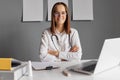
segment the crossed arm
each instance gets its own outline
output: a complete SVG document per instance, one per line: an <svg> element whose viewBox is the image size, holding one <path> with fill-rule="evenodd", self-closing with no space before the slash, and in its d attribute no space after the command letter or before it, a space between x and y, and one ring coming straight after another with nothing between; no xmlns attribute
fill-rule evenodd
<svg viewBox="0 0 120 80"><path fill-rule="evenodd" d="M59 56L59 51L52 50L48 50L48 53L57 57ZM79 50L79 46L78 48L76 45L72 47L69 51L70 52L77 52Z"/></svg>

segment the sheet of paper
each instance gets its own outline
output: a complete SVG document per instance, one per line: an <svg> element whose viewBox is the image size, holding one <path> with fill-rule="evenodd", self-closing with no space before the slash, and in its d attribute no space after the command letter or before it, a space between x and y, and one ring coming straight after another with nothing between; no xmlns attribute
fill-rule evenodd
<svg viewBox="0 0 120 80"><path fill-rule="evenodd" d="M72 0L73 4L73 20L93 20L94 19L93 16L93 0Z"/></svg>
<svg viewBox="0 0 120 80"><path fill-rule="evenodd" d="M55 68L59 67L58 63L54 62L32 62L32 67L36 70L46 69L46 67L53 66L51 67Z"/></svg>
<svg viewBox="0 0 120 80"><path fill-rule="evenodd" d="M23 0L23 21L43 21L43 0Z"/></svg>

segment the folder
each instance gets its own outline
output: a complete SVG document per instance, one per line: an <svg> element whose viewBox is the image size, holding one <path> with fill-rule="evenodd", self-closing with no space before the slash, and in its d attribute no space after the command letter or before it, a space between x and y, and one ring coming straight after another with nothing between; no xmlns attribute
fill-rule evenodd
<svg viewBox="0 0 120 80"><path fill-rule="evenodd" d="M11 62L12 58L0 58L0 70L11 70Z"/></svg>

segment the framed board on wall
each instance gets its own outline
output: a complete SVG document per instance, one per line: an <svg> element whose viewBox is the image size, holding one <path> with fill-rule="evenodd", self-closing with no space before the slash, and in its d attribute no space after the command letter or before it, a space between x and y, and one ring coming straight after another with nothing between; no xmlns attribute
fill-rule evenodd
<svg viewBox="0 0 120 80"><path fill-rule="evenodd" d="M43 0L23 0L23 21L43 21Z"/></svg>
<svg viewBox="0 0 120 80"><path fill-rule="evenodd" d="M93 0L72 0L73 4L73 20L93 20L94 19L93 16Z"/></svg>

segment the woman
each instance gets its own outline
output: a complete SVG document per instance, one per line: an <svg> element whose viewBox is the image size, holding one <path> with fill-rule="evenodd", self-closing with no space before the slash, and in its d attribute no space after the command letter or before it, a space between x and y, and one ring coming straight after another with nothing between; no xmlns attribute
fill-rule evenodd
<svg viewBox="0 0 120 80"><path fill-rule="evenodd" d="M81 58L82 53L82 49L81 47L78 33L76 29L70 28L70 21L69 17L68 8L65 3L61 2L57 2L53 7L52 9L51 16L51 27L45 30L42 34L42 36L40 48L40 57L41 61L53 62L58 61L63 61L80 60Z"/></svg>

